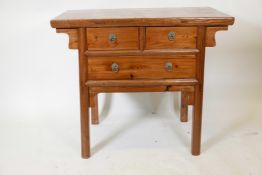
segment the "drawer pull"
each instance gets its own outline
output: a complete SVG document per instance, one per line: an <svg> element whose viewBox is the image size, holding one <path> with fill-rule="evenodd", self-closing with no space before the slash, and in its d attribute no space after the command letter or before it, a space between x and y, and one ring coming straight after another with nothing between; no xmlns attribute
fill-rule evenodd
<svg viewBox="0 0 262 175"><path fill-rule="evenodd" d="M175 32L169 32L168 35L168 39L169 41L173 41L174 40L176 35Z"/></svg>
<svg viewBox="0 0 262 175"><path fill-rule="evenodd" d="M117 39L117 35L114 33L109 33L109 37L108 38L110 42L115 42Z"/></svg>
<svg viewBox="0 0 262 175"><path fill-rule="evenodd" d="M113 72L117 73L119 70L119 65L116 63L114 63L111 65L112 71Z"/></svg>
<svg viewBox="0 0 262 175"><path fill-rule="evenodd" d="M171 71L173 70L173 64L171 62L167 62L166 64L165 62L165 69L170 72Z"/></svg>

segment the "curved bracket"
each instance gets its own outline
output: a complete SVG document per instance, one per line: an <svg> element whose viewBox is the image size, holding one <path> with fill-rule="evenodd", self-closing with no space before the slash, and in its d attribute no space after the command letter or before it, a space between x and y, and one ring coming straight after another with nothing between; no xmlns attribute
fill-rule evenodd
<svg viewBox="0 0 262 175"><path fill-rule="evenodd" d="M78 49L78 40L77 29L56 29L56 32L59 33L64 33L68 34L69 38L69 48L72 49Z"/></svg>
<svg viewBox="0 0 262 175"><path fill-rule="evenodd" d="M206 47L212 47L216 46L216 42L215 37L216 32L222 30L228 30L228 27L226 26L221 26L219 27L207 27L206 32Z"/></svg>

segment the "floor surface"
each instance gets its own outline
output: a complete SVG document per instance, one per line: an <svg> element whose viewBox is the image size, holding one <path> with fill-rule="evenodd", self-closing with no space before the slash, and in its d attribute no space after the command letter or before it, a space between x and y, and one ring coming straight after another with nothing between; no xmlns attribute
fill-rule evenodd
<svg viewBox="0 0 262 175"><path fill-rule="evenodd" d="M156 175L162 174L169 175L211 175L262 175L262 132L261 121L262 123L261 103L257 102L250 103L246 101L214 101L216 102L209 101L204 107L202 141L202 153L199 157L190 155L191 123L191 115L189 123L181 123L178 118L179 114L178 109L170 110L160 113L154 111L148 112L142 112L130 115L130 112L126 111L119 112L119 115L102 112L101 117L101 124L91 127L92 158L84 160L80 156L80 143L79 120L77 114L70 114L63 116L39 116L25 119L16 116L15 120L5 120L0 122L0 175L26 174L49 175L55 174L76 175L88 174L97 175L127 175L131 174Z"/></svg>

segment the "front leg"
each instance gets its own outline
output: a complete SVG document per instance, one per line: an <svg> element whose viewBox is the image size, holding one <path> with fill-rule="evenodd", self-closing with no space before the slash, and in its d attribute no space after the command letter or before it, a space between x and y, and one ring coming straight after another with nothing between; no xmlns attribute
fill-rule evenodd
<svg viewBox="0 0 262 175"><path fill-rule="evenodd" d="M194 105L193 112L192 129L192 155L198 155L200 154L201 144L201 134L202 116L202 112L203 96L203 92L202 85L198 84L200 85L196 85L196 87L194 97Z"/></svg>
<svg viewBox="0 0 262 175"><path fill-rule="evenodd" d="M90 142L89 121L89 90L87 86L86 85L87 79L88 81L87 68L88 64L87 61L87 57L85 56L85 52L87 48L86 39L86 32L85 28L79 28L78 31L78 38L79 44L78 42L79 60L79 65L80 85L80 103L81 117L80 115L81 121L81 135L82 153L82 157L85 158L89 158L90 156Z"/></svg>
<svg viewBox="0 0 262 175"><path fill-rule="evenodd" d="M80 105L81 129L81 139L82 153L82 157L85 158L89 158L90 156L90 138L89 133L90 135L89 128L89 107L88 102L89 104L88 95L88 88L84 85L83 85L80 80Z"/></svg>

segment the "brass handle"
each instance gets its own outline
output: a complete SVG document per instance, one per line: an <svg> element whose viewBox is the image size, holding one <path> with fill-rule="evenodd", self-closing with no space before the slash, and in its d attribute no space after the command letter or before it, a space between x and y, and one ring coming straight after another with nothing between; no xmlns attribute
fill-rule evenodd
<svg viewBox="0 0 262 175"><path fill-rule="evenodd" d="M175 39L176 35L176 33L174 32L169 32L168 35L168 39L169 41L173 41Z"/></svg>
<svg viewBox="0 0 262 175"><path fill-rule="evenodd" d="M173 70L173 64L171 62L167 62L166 64L165 62L165 69L170 72L171 71Z"/></svg>
<svg viewBox="0 0 262 175"><path fill-rule="evenodd" d="M113 72L117 73L119 70L119 65L116 63L114 63L111 65L112 71Z"/></svg>
<svg viewBox="0 0 262 175"><path fill-rule="evenodd" d="M109 37L108 38L110 42L115 42L117 39L117 35L114 33L109 33Z"/></svg>

